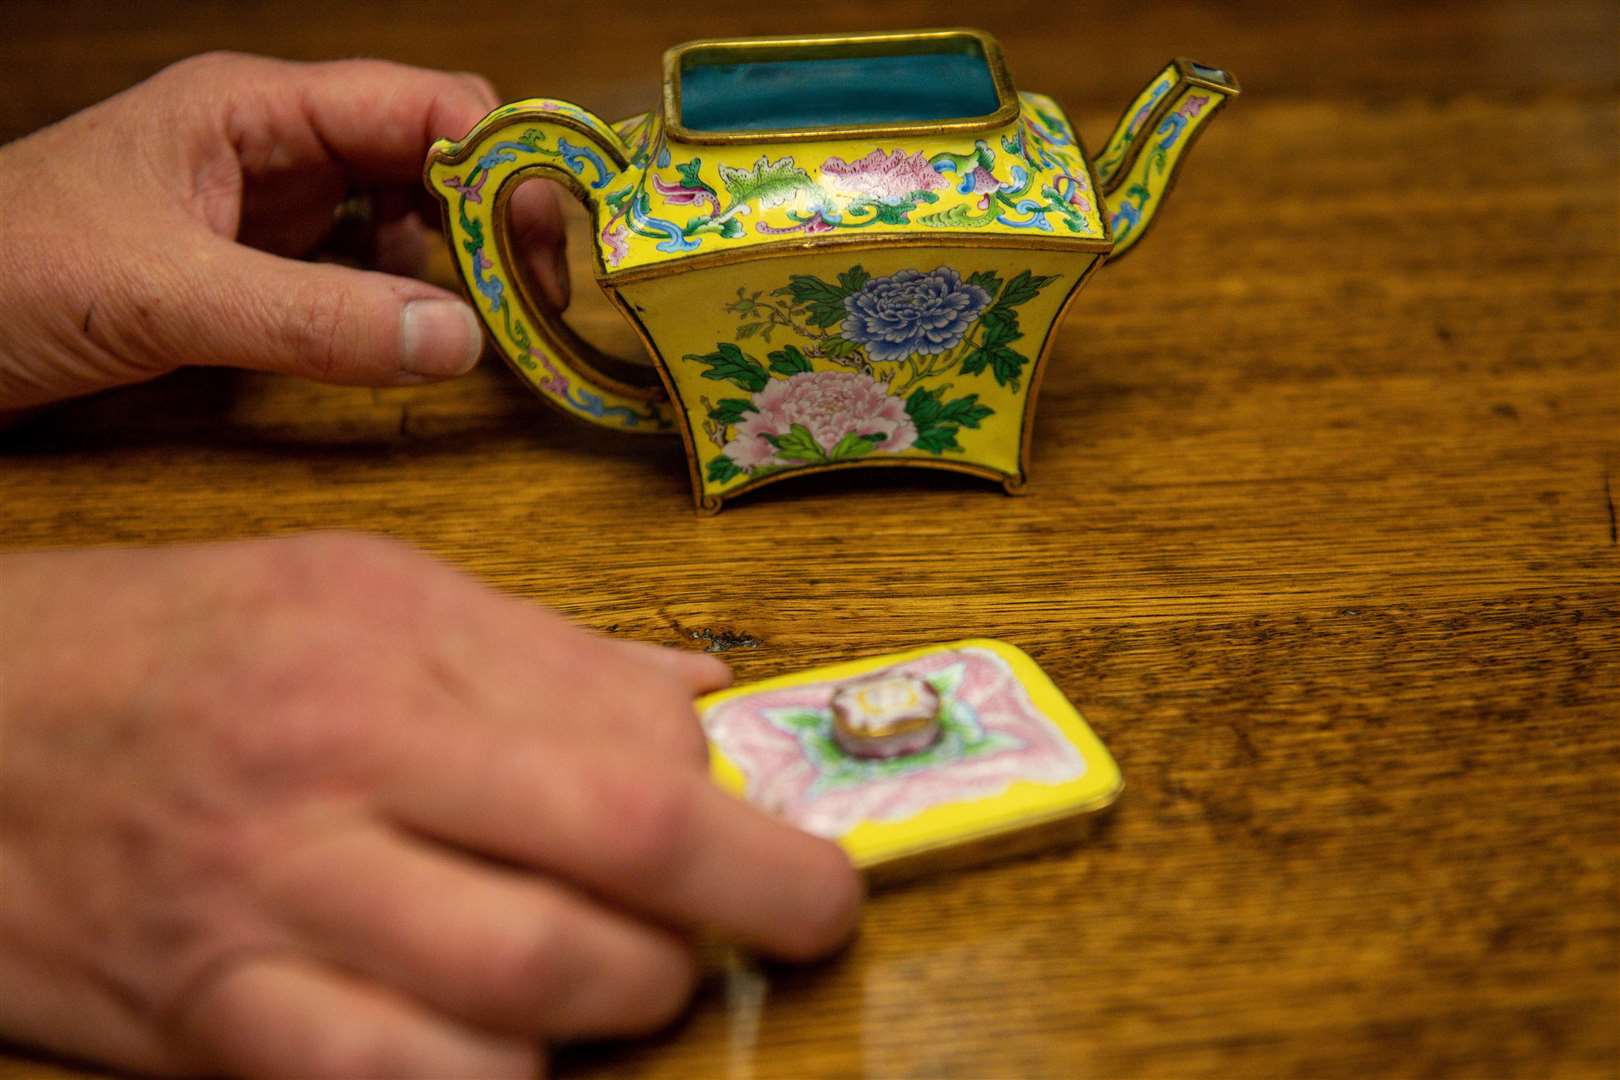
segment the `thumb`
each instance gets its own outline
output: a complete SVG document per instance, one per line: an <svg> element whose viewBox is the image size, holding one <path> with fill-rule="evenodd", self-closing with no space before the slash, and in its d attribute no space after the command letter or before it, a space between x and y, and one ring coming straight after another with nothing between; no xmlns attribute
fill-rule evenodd
<svg viewBox="0 0 1620 1080"><path fill-rule="evenodd" d="M457 295L416 280L329 264L299 262L221 241L189 265L193 277L185 303L170 308L173 336L165 345L173 358L185 363L230 366L303 376L328 383L381 386L409 384L461 375L475 366L483 347L483 332L474 310Z"/></svg>

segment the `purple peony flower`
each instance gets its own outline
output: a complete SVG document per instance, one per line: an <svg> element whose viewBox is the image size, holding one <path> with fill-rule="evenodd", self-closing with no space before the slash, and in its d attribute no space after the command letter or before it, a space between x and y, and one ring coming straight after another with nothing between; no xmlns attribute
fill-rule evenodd
<svg viewBox="0 0 1620 1080"><path fill-rule="evenodd" d="M775 380L751 398L755 409L739 423L734 437L726 445L723 453L741 468L797 463L777 459L777 451L767 437L787 437L796 424L809 431L823 455L830 455L848 435L884 435L884 440L872 449L891 452L907 449L916 441L917 429L906 412L904 400L887 394L884 387L865 374L836 371L799 372L784 380Z"/></svg>
<svg viewBox="0 0 1620 1080"><path fill-rule="evenodd" d="M842 325L842 337L865 346L873 362L898 361L914 354L938 354L956 346L990 301L990 296L979 286L964 282L955 270L943 266L927 273L905 269L889 276L868 281L861 289L843 300L848 315Z"/></svg>
<svg viewBox="0 0 1620 1080"><path fill-rule="evenodd" d="M929 164L920 151L908 156L898 149L887 155L881 150L874 151L852 163L835 156L827 159L820 170L830 178L829 186L838 194L848 198L863 198L894 205L907 201L920 192L930 192L944 185L945 181Z"/></svg>

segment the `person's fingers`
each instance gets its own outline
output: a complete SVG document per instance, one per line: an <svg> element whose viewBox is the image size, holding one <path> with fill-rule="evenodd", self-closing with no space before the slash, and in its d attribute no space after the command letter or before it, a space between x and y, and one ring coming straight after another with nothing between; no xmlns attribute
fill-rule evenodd
<svg viewBox="0 0 1620 1080"><path fill-rule="evenodd" d="M494 84L485 76L477 72L463 71L454 73L466 84L487 113L495 110L501 103L502 99Z"/></svg>
<svg viewBox="0 0 1620 1080"><path fill-rule="evenodd" d="M382 273L405 277L413 277L421 273L427 262L430 245L442 244L442 240L438 235L427 230L420 220L414 214L378 224L374 240L371 268Z"/></svg>
<svg viewBox="0 0 1620 1080"><path fill-rule="evenodd" d="M855 929L863 888L846 855L834 844L780 822L715 787L706 777L614 748L459 732L455 739L440 739L400 754L378 792L385 810L410 829L499 858L550 872L626 908L674 926L712 931L733 941L793 960L821 955L841 945Z"/></svg>
<svg viewBox="0 0 1620 1080"><path fill-rule="evenodd" d="M265 884L273 904L308 947L332 962L401 989L476 1026L523 1035L571 1037L643 1033L664 1025L685 1005L696 979L692 947L668 932L634 921L540 877L460 855L370 822L301 851L295 863L281 865Z"/></svg>
<svg viewBox="0 0 1620 1080"><path fill-rule="evenodd" d="M186 262L170 269L172 281L156 276L146 284L152 299L137 302L132 334L119 344L173 362L230 366L300 375L331 383L355 385L397 385L462 374L475 365L483 349L483 331L473 310L454 294L419 281L329 264L297 262L210 237L199 239Z"/></svg>
<svg viewBox="0 0 1620 1080"><path fill-rule="evenodd" d="M678 681L696 696L726 688L734 680L730 667L717 657L711 654L617 639L606 639L606 643L629 663L647 667L667 674Z"/></svg>
<svg viewBox="0 0 1620 1080"><path fill-rule="evenodd" d="M179 1021L180 1035L210 1069L234 1076L330 1078L342 1080L358 1077L423 1077L532 1078L543 1066L541 1049L524 1040L497 1037L463 1026L383 988L310 961L279 956L245 960L202 989Z"/></svg>
<svg viewBox="0 0 1620 1080"><path fill-rule="evenodd" d="M463 674L441 682L448 694L441 722L455 726L457 716L475 716L510 739L527 739L542 730L548 738L590 743L608 742L628 752L707 776L708 747L693 709L694 696L729 683L730 671L711 656L623 641L580 630L553 612L470 584L461 574L419 574L425 607L412 622L419 632L418 646L436 670ZM550 719L558 714L567 717L562 724Z"/></svg>
<svg viewBox="0 0 1620 1080"><path fill-rule="evenodd" d="M229 82L239 105L231 116L232 132L250 174L258 158L268 161L337 160L355 181L370 184L418 184L428 147L438 138L461 138L499 103L491 86L479 76L426 69L377 60L300 63L232 55L215 60L220 80ZM248 79L243 64L262 68L259 78Z"/></svg>
<svg viewBox="0 0 1620 1080"><path fill-rule="evenodd" d="M525 270L541 289L540 297L555 311L565 311L571 298L571 285L566 256L566 233L555 184L536 179L520 183L513 191L509 206L510 222L514 247Z"/></svg>

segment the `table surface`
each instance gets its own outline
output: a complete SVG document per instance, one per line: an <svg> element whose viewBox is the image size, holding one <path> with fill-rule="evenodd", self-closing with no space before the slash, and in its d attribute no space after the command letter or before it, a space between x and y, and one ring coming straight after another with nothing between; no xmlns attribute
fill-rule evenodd
<svg viewBox="0 0 1620 1080"><path fill-rule="evenodd" d="M852 950L809 970L717 970L686 1017L658 1038L565 1051L558 1071L579 1076L1615 1076L1620 1068L1620 563L1614 490L1620 483L1620 160L1617 10L1610 3L1087 5L1085 18L1026 2L979 6L818 4L826 28L979 24L1002 39L1016 80L1063 100L1092 146L1156 66L1178 53L1232 68L1246 89L1200 142L1153 237L1094 281L1062 327L1043 386L1027 497L962 477L889 471L780 483L709 518L694 515L678 442L620 441L552 414L496 362L451 385L374 393L203 369L54 410L0 435L0 540L6 548L217 539L336 527L387 532L609 634L695 648L716 637L743 679L968 635L1001 637L1033 653L1118 756L1128 789L1107 827L1076 849L920 882L873 897ZM171 59L216 46L316 59L363 53L489 73L509 96L558 95L619 116L654 105L661 49L691 37L803 29L802 12L560 3L511 32L515 5L93 3L10 3L0 137L13 137L138 79ZM615 347L632 340L584 284L576 324ZM68 1068L12 1052L0 1076L75 1075Z"/></svg>

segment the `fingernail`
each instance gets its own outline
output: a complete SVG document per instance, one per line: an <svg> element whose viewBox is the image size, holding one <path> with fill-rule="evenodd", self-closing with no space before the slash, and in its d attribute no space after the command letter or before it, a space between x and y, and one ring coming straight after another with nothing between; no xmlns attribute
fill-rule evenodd
<svg viewBox="0 0 1620 1080"><path fill-rule="evenodd" d="M716 657L708 654L682 652L681 657L697 678L701 680L705 685L714 689L723 689L731 684L734 676L728 664Z"/></svg>
<svg viewBox="0 0 1620 1080"><path fill-rule="evenodd" d="M466 373L476 364L483 348L483 335L477 316L468 305L456 300L427 299L411 301L405 305L401 318L401 369L407 373L432 377L448 377Z"/></svg>

